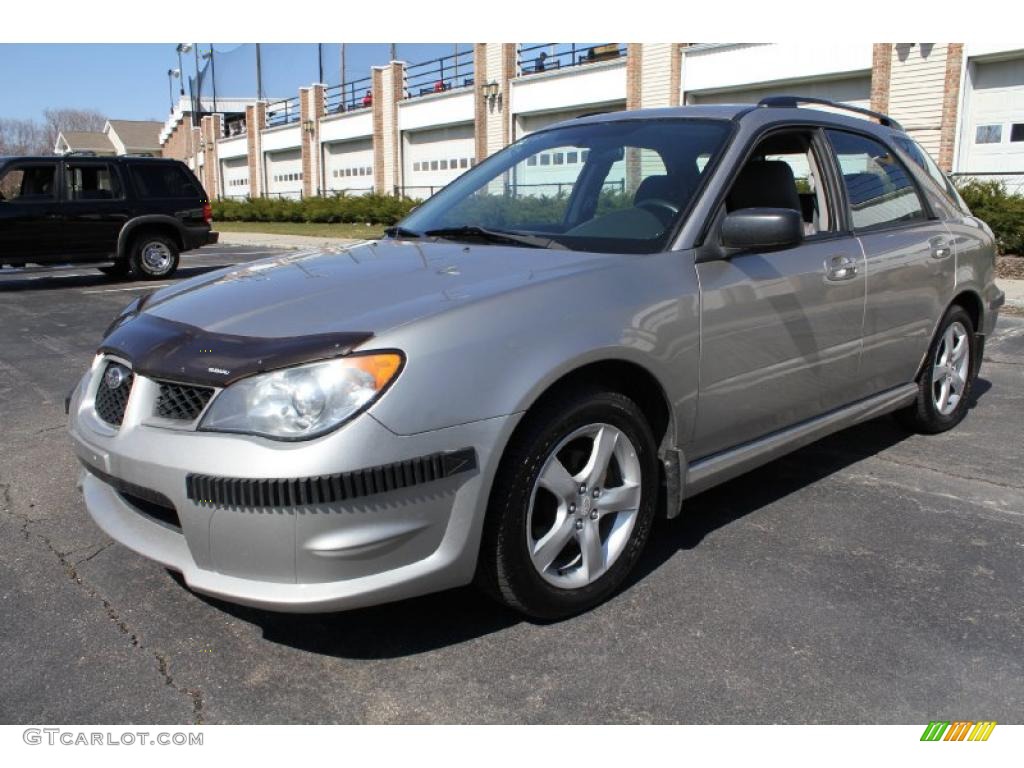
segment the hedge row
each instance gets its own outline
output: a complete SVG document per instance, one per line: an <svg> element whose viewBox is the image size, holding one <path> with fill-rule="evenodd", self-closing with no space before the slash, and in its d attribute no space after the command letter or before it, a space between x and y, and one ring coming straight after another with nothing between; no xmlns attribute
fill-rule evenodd
<svg viewBox="0 0 1024 768"><path fill-rule="evenodd" d="M369 194L357 196L336 195L327 197L311 197L300 199L270 198L247 198L243 200L219 200L212 202L214 220L227 221L342 223L363 223L391 225L403 218L420 201L383 195Z"/></svg>
<svg viewBox="0 0 1024 768"><path fill-rule="evenodd" d="M974 178L957 181L957 188L973 214L987 223L995 234L1000 252L1020 255L1024 255L1024 195L1010 193L1003 182L996 180L982 180Z"/></svg>

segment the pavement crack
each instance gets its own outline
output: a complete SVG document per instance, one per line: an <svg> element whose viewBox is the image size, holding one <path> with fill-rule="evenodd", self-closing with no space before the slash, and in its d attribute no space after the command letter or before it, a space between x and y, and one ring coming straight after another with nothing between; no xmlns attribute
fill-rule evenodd
<svg viewBox="0 0 1024 768"><path fill-rule="evenodd" d="M157 663L157 668L165 683L179 693L187 697L192 702L192 718L194 726L203 724L203 711L204 703L201 690L197 688L186 688L177 683L170 674L170 662L165 654L145 646L137 634L120 615L112 603L84 580L78 571L77 566L91 559L115 543L110 541L92 554L76 564L69 556L78 550L64 551L55 546L50 538L40 532L29 530L30 526L38 521L16 511L11 496L9 483L0 483L0 509L20 522L20 531L28 542L34 537L55 557L66 575L72 582L80 587L92 598L100 602L107 617L126 638L131 646L151 655Z"/></svg>
<svg viewBox="0 0 1024 768"><path fill-rule="evenodd" d="M956 473L945 469L941 470L925 464L895 458L880 454L876 458L898 465L940 473L949 477L971 482L976 482L1010 490L1024 491L1024 486L1001 482L989 479L969 476Z"/></svg>

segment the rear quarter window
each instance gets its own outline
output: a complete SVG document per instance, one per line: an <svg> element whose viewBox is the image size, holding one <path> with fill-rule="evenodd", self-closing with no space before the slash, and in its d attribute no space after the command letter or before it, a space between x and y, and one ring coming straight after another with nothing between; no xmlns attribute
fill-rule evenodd
<svg viewBox="0 0 1024 768"><path fill-rule="evenodd" d="M131 166L131 173L139 196L145 198L195 198L205 196L189 172L183 167L175 163L139 164Z"/></svg>

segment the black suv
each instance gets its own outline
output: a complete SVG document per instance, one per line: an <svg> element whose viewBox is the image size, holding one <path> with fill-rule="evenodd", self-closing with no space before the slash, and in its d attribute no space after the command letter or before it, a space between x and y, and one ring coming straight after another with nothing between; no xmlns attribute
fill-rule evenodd
<svg viewBox="0 0 1024 768"><path fill-rule="evenodd" d="M100 157L71 155L62 157L0 157L0 265L96 263L102 272L118 278L132 272L141 279L163 279L175 273L181 252L217 242L218 233L211 230L211 208L205 190L190 170L179 160L137 157Z"/></svg>

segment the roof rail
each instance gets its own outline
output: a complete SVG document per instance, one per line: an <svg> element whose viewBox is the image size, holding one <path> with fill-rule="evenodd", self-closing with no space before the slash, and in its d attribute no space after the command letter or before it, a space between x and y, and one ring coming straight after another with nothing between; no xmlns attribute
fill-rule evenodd
<svg viewBox="0 0 1024 768"><path fill-rule="evenodd" d="M903 130L902 125L888 115L876 111L819 98L783 95L767 97L758 102L758 107L779 108L796 108L803 104L813 104L822 105L867 116L876 119L882 125L898 130Z"/></svg>

